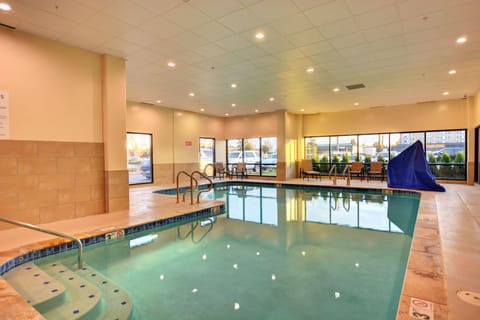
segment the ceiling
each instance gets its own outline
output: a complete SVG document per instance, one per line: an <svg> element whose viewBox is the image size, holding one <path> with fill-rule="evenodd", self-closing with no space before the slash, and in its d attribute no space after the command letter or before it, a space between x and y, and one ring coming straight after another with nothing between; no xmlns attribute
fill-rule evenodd
<svg viewBox="0 0 480 320"><path fill-rule="evenodd" d="M364 108L460 98L475 94L480 89L480 1L474 0L189 0L0 0L10 4L11 11L0 11L0 22L25 32L96 52L126 58L128 100L155 104L167 107L223 116L227 113L231 116L283 110L298 113L336 112ZM349 90L345 86L364 83L365 88ZM467 42L457 45L456 38L466 36ZM263 40L254 37L259 31L264 34ZM176 67L168 67L167 62L174 62ZM448 74L453 68L457 74Z"/></svg>

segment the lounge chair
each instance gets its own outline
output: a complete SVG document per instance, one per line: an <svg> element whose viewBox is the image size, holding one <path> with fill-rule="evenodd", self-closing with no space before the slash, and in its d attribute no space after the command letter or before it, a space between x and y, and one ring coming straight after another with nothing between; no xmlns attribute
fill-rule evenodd
<svg viewBox="0 0 480 320"><path fill-rule="evenodd" d="M234 166L231 176L241 177L242 179L247 176L246 163L244 162L239 162Z"/></svg>
<svg viewBox="0 0 480 320"><path fill-rule="evenodd" d="M313 169L313 164L311 159L303 159L302 162L302 166L301 173L302 179L305 179L306 176L308 180L311 177L317 178L321 179L321 174L320 172Z"/></svg>
<svg viewBox="0 0 480 320"><path fill-rule="evenodd" d="M360 177L361 182L363 179L364 174L363 169L363 163L361 162L352 162L350 172L350 176L352 177L356 176Z"/></svg>
<svg viewBox="0 0 480 320"><path fill-rule="evenodd" d="M367 181L372 178L380 178L382 182L384 179L384 173L383 162L372 162L371 161L369 170L367 173Z"/></svg>
<svg viewBox="0 0 480 320"><path fill-rule="evenodd" d="M222 162L216 162L215 165L215 176L218 176L219 179L221 179L225 177L229 173L227 168L226 168Z"/></svg>

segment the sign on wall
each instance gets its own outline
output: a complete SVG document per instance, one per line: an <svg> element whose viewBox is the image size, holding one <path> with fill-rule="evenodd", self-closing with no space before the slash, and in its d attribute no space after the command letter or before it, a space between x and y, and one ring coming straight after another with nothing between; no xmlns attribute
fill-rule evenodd
<svg viewBox="0 0 480 320"><path fill-rule="evenodd" d="M8 139L10 138L9 125L9 105L8 92L3 90L0 90L0 139Z"/></svg>

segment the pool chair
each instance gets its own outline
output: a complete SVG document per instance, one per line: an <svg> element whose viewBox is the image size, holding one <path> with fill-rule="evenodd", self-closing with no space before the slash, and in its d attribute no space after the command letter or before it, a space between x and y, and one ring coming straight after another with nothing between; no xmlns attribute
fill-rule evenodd
<svg viewBox="0 0 480 320"><path fill-rule="evenodd" d="M380 178L382 182L384 179L384 173L383 162L372 162L371 161L369 170L367 173L367 181L368 181L373 178Z"/></svg>
<svg viewBox="0 0 480 320"><path fill-rule="evenodd" d="M303 179L307 178L308 179L311 177L321 179L321 174L320 172L313 169L313 164L311 159L303 159L302 162L301 174L302 178Z"/></svg>
<svg viewBox="0 0 480 320"><path fill-rule="evenodd" d="M245 162L240 162L235 165L232 172L230 176L236 176L237 178L240 177L243 179L247 175L246 164Z"/></svg>
<svg viewBox="0 0 480 320"><path fill-rule="evenodd" d="M224 178L229 173L227 168L226 168L222 162L216 162L215 165L215 176L219 178L220 179Z"/></svg>
<svg viewBox="0 0 480 320"><path fill-rule="evenodd" d="M361 182L363 179L363 162L352 162L350 172L350 176L352 177L356 177L354 176L360 177Z"/></svg>

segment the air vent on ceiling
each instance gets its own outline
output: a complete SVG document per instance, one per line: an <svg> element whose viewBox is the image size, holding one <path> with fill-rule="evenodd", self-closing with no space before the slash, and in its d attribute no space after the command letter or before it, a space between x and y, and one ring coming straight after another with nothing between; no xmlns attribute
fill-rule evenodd
<svg viewBox="0 0 480 320"><path fill-rule="evenodd" d="M353 90L356 89L365 88L365 85L362 83L358 84L348 85L345 87L349 90Z"/></svg>

